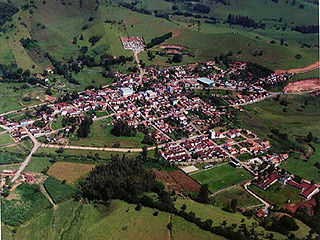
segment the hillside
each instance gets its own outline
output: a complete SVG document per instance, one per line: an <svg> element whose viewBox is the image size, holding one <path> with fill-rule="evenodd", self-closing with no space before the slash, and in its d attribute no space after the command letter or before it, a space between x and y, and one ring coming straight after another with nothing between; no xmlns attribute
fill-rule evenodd
<svg viewBox="0 0 320 240"><path fill-rule="evenodd" d="M76 58L79 54L79 47L88 46L90 55L97 57L97 50L117 56L130 56L132 52L123 50L119 36L142 35L147 43L153 38L173 31L173 37L164 43L183 45L189 48L191 55L184 58L183 62L193 62L232 52L233 58L256 62L274 69L302 67L315 62L318 57L318 33L301 34L295 27L314 25L318 17L317 5L310 1L283 1L260 0L240 1L231 0L221 1L201 1L201 6L208 6L209 12L194 7L191 2L184 1L174 4L163 0L159 1L139 0L133 4L122 1L103 2L70 0L66 1L42 1L38 0L27 2L16 0L9 6L20 10L3 25L0 37L0 63L7 64L14 61L22 68L37 72L51 64L47 57L46 53L61 61L65 61L72 57ZM158 56L150 62L145 53L141 53L141 58L148 65L159 64L166 65L166 57ZM21 38L29 38L36 41L36 45L31 48L22 47ZM228 20L230 14L234 16L249 17L246 19L234 20L232 24ZM98 36L99 40L93 47L88 41L91 36ZM197 24L188 29L188 24Z"/></svg>

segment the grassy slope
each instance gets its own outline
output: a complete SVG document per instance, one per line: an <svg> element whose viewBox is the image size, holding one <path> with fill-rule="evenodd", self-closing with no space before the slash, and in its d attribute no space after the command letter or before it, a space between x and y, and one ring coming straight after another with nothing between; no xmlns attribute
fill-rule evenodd
<svg viewBox="0 0 320 240"><path fill-rule="evenodd" d="M14 237L12 237L11 228L7 226L4 226L3 236L7 239L11 240L16 239L22 240L33 239L50 239L54 240L61 239L76 239L80 240L89 239L95 240L122 239L170 239L168 231L166 227L169 221L169 214L160 211L158 216L152 215L155 210L143 207L141 211L134 211L135 205L130 204L117 200L113 200L107 209L100 207L94 207L92 204L84 205L72 201L68 201L58 205L60 206L53 214L52 210L46 210L39 214L30 221L28 225L24 225L18 228ZM194 225L189 223L178 217L174 217L173 222L173 231L174 239L180 240L191 239L188 231L197 236L197 239L204 240L212 238L217 239L224 239L220 237L201 230ZM186 232L182 232L185 228Z"/></svg>
<svg viewBox="0 0 320 240"><path fill-rule="evenodd" d="M287 107L281 105L273 99L268 99L262 102L250 105L245 107L251 118L243 111L239 116L241 121L248 129L252 129L259 136L263 138L270 134L269 130L272 128L276 128L281 130L281 132L287 132L289 136L297 135L306 136L308 132L312 132L314 136L320 136L320 128L318 123L320 119L319 104L320 104L319 99L314 99L309 96L290 95L286 97L288 103ZM309 103L302 112L297 111L298 108L305 103L307 99ZM287 112L282 112L285 107L287 110Z"/></svg>
<svg viewBox="0 0 320 240"><path fill-rule="evenodd" d="M202 184L208 184L211 191L216 191L230 186L246 180L251 178L251 175L244 169L243 168L237 169L228 164L226 165L219 166L211 169L202 171L191 175L194 179L198 181Z"/></svg>
<svg viewBox="0 0 320 240"><path fill-rule="evenodd" d="M320 156L320 145L318 144L312 144L315 149L315 150L314 154L307 159L306 160L302 160L300 154L297 153L292 155L288 160L280 166L284 168L291 173L294 174L298 175L305 179L312 180L313 180L318 183L320 182L320 177L319 170L313 165L317 162L319 162Z"/></svg>
<svg viewBox="0 0 320 240"><path fill-rule="evenodd" d="M14 143L13 139L11 138L9 134L3 134L1 135L0 136L0 145L5 145L7 144Z"/></svg>

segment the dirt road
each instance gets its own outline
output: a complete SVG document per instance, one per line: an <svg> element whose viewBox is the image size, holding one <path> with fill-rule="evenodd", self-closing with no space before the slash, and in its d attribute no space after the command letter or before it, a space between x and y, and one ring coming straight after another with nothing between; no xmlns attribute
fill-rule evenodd
<svg viewBox="0 0 320 240"><path fill-rule="evenodd" d="M14 183L19 177L21 173L25 168L28 164L32 156L37 150L39 148L40 144L37 140L29 131L26 127L23 128L27 131L28 135L32 141L33 141L34 145L31 151L24 161L21 165L17 172L16 172L14 176L11 180L12 183Z"/></svg>
<svg viewBox="0 0 320 240"><path fill-rule="evenodd" d="M295 74L307 72L318 69L320 65L319 66L319 61L318 61L315 63L310 65L303 68L292 69L284 70L275 70L275 73L281 74L288 73Z"/></svg>
<svg viewBox="0 0 320 240"><path fill-rule="evenodd" d="M248 189L248 187L251 183L249 182L245 184L244 187L246 191L258 200L263 203L265 207L264 206L264 210L270 209L268 208L272 205L270 204L263 199L261 198L253 192L252 191Z"/></svg>

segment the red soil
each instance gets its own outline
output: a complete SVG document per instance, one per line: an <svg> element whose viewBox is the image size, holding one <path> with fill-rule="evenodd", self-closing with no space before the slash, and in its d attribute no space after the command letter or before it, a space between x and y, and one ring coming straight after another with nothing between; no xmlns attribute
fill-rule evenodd
<svg viewBox="0 0 320 240"><path fill-rule="evenodd" d="M319 90L320 88L320 83L319 79L315 79L308 79L295 82L290 82L283 90L283 91L288 92L302 92L306 91Z"/></svg>
<svg viewBox="0 0 320 240"><path fill-rule="evenodd" d="M200 190L201 185L189 176L180 170L172 171L174 172L167 172L155 170L153 170L154 173L157 180L163 183L168 189L180 192L187 191L199 192Z"/></svg>

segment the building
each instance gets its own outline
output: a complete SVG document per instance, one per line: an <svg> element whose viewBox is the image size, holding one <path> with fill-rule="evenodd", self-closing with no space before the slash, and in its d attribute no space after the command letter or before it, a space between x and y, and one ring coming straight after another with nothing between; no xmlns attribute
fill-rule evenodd
<svg viewBox="0 0 320 240"><path fill-rule="evenodd" d="M134 91L130 88L128 87L124 87L126 88L120 88L120 93L123 97L127 97L133 95Z"/></svg>
<svg viewBox="0 0 320 240"><path fill-rule="evenodd" d="M201 84L207 87L213 87L215 86L215 82L207 78L198 78L198 79L197 81Z"/></svg>

